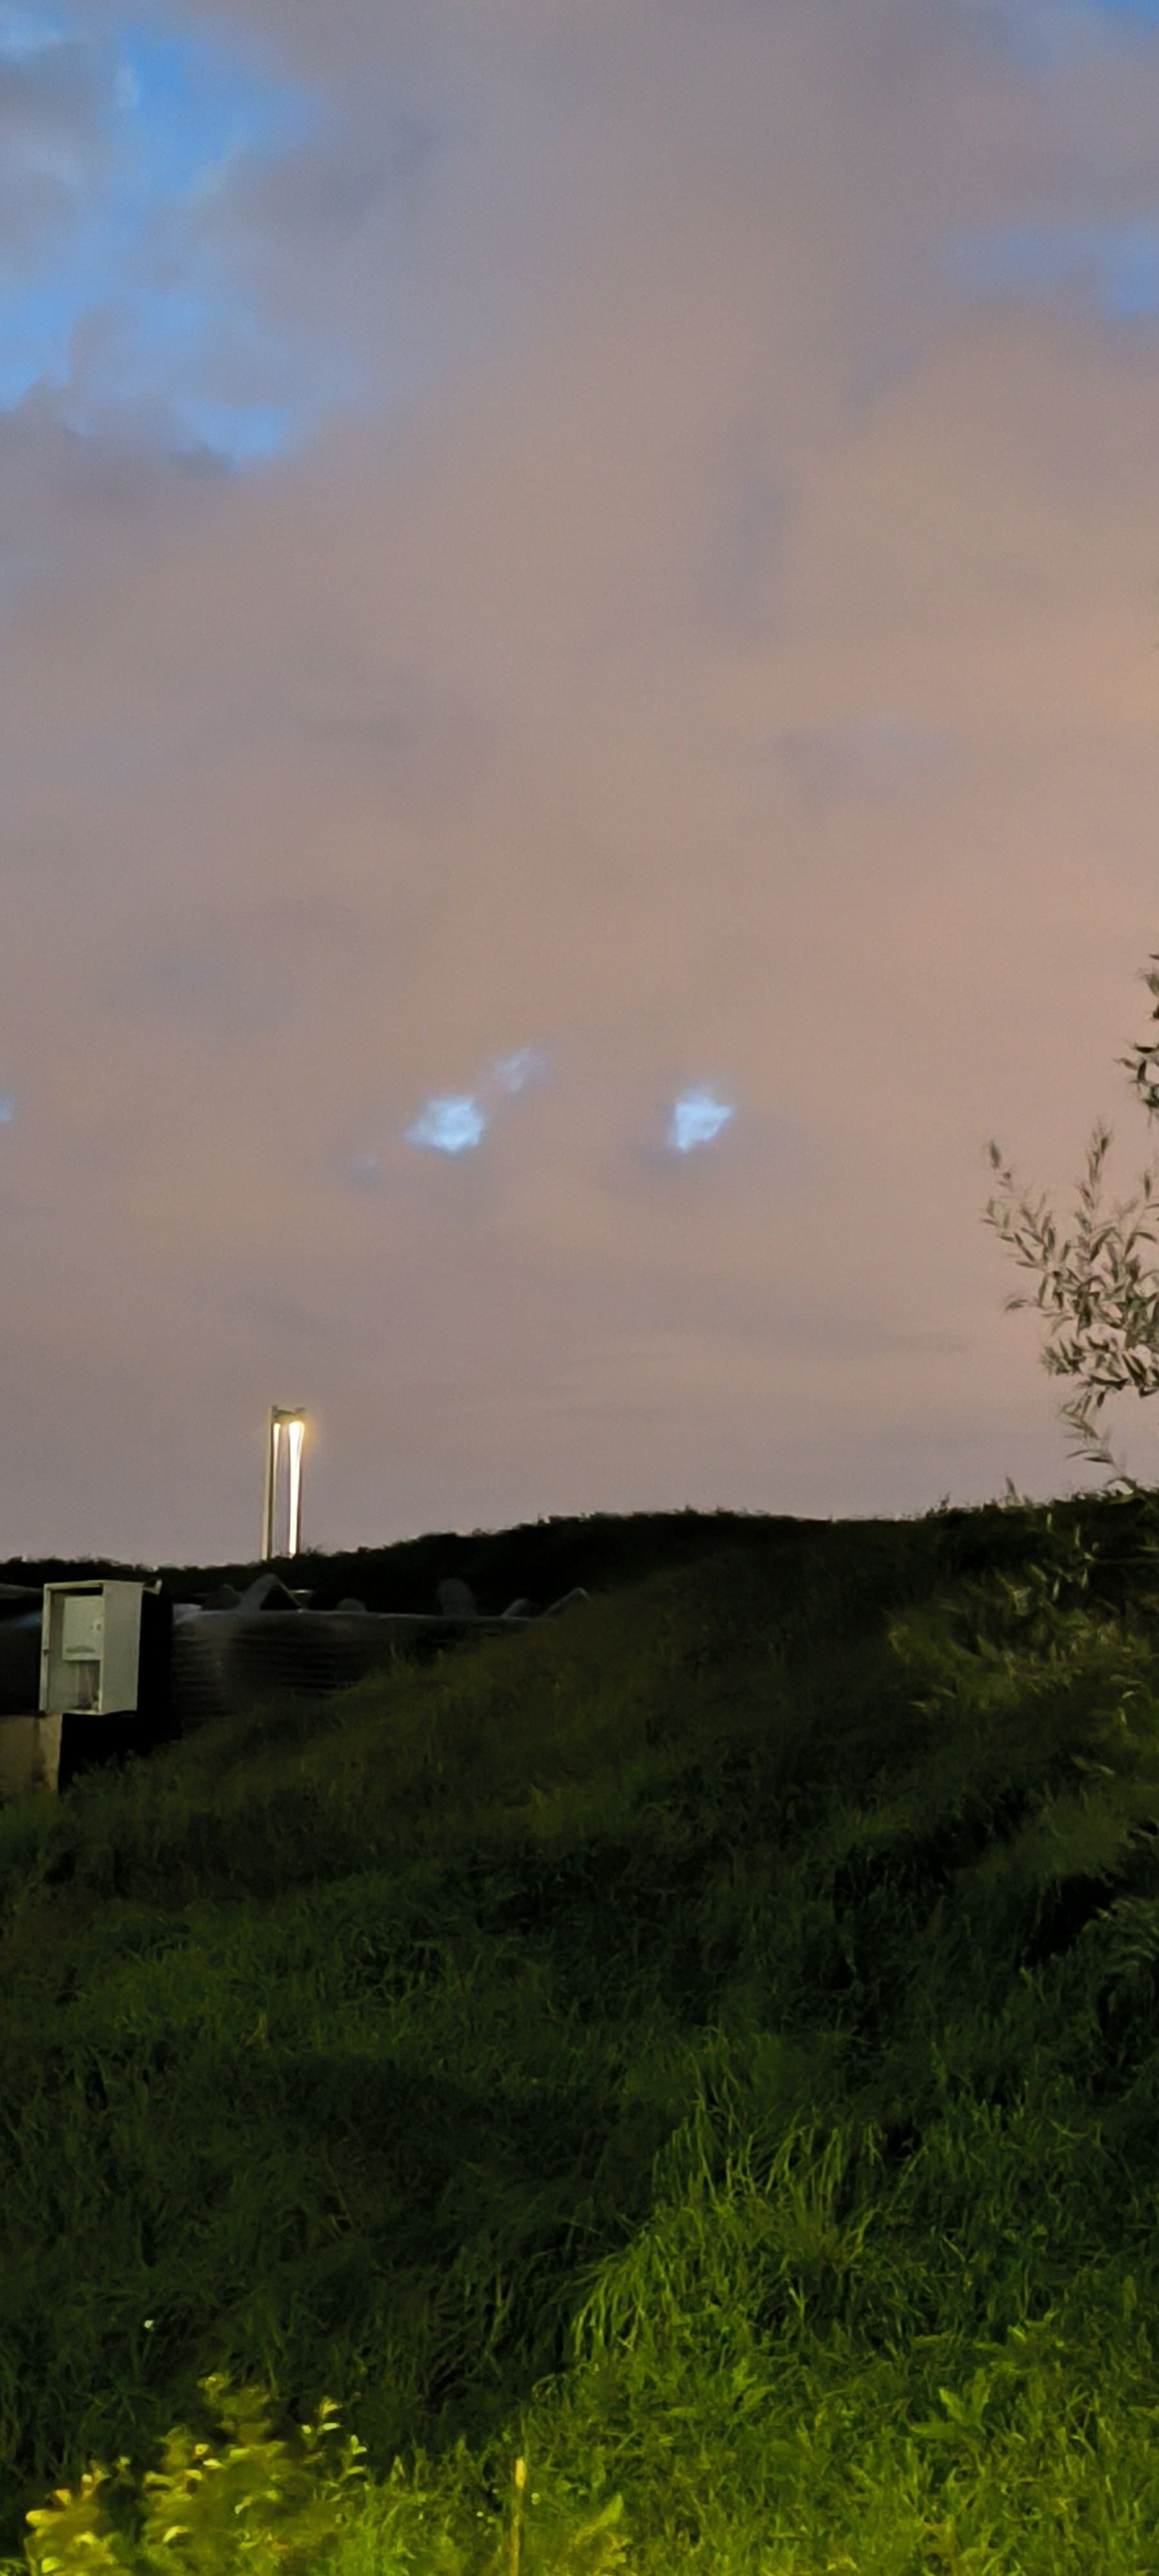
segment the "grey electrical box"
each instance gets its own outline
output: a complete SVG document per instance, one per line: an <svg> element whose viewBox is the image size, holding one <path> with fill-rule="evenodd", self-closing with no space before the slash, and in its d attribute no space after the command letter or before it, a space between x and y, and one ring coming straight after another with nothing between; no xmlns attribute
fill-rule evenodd
<svg viewBox="0 0 1159 2576"><path fill-rule="evenodd" d="M101 1716L137 1711L138 1703L143 1586L140 1581L110 1580L50 1583L44 1586L39 1706L42 1713Z"/></svg>

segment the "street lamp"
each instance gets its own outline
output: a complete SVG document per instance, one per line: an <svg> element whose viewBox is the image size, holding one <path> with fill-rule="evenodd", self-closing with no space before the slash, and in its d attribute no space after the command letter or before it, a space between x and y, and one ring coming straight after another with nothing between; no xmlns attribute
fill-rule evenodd
<svg viewBox="0 0 1159 2576"><path fill-rule="evenodd" d="M294 1559L300 1554L302 1458L306 1417L304 1410L272 1407L269 1416L266 1453L263 1527L261 1555L263 1562L279 1555ZM286 1539L284 1549L275 1544L279 1498L284 1504Z"/></svg>

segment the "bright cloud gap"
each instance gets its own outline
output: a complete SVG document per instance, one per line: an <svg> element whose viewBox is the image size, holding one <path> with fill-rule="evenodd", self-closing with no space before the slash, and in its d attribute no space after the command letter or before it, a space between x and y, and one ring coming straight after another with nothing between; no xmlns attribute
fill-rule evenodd
<svg viewBox="0 0 1159 2576"><path fill-rule="evenodd" d="M414 1148L455 1157L477 1149L488 1129L490 1117L477 1092L438 1095L429 1099L417 1119L405 1130L405 1142ZM734 1105L716 1097L706 1088L694 1086L677 1098L672 1107L666 1140L670 1149L684 1156L712 1144L736 1115ZM494 1079L507 1093L516 1094L545 1070L545 1062L533 1049L525 1049L493 1066ZM367 1152L357 1157L351 1173L365 1180L378 1171L378 1157Z"/></svg>
<svg viewBox="0 0 1159 2576"><path fill-rule="evenodd" d="M406 1141L416 1147L455 1156L478 1146L485 1132L487 1121L474 1095L455 1095L430 1099L417 1121L406 1131Z"/></svg>
<svg viewBox="0 0 1159 2576"><path fill-rule="evenodd" d="M685 1154L711 1143L735 1114L733 1106L716 1100L705 1090L693 1089L681 1096L673 1106L667 1141L673 1150Z"/></svg>
<svg viewBox="0 0 1159 2576"><path fill-rule="evenodd" d="M481 1103L480 1094L500 1092L514 1098L546 1075L548 1059L536 1048L527 1046L495 1061L475 1092L432 1097L412 1126L405 1131L405 1142L415 1147L454 1156L473 1150L480 1144L490 1122L490 1113Z"/></svg>

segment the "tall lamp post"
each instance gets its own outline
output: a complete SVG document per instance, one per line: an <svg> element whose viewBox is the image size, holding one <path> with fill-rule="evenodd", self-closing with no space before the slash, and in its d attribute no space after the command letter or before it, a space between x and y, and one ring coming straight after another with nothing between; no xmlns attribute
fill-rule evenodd
<svg viewBox="0 0 1159 2576"><path fill-rule="evenodd" d="M262 1562L281 1555L293 1560L300 1553L301 1528L302 1461L306 1416L301 1408L272 1407L269 1414L266 1455L262 1545ZM279 1499L284 1504L285 1548L276 1545Z"/></svg>

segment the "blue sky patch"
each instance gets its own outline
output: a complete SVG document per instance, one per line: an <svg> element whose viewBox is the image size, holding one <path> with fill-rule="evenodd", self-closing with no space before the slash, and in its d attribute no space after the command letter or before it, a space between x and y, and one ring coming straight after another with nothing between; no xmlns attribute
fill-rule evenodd
<svg viewBox="0 0 1159 2576"><path fill-rule="evenodd" d="M296 346L270 307L253 264L254 218L242 195L264 169L291 154L319 131L320 113L307 95L202 37L125 24L112 34L91 32L73 15L0 7L0 408L11 410L35 392L50 392L64 425L79 436L132 436L241 469L293 450L318 417L318 360Z"/></svg>
<svg viewBox="0 0 1159 2576"><path fill-rule="evenodd" d="M1159 0L993 0L981 21L991 40L1025 72L1047 76L1074 70L1107 55L1149 45L1159 27Z"/></svg>
<svg viewBox="0 0 1159 2576"><path fill-rule="evenodd" d="M534 1047L527 1046L496 1062L494 1069L495 1078L506 1092L515 1096L545 1075L547 1068L546 1058Z"/></svg>
<svg viewBox="0 0 1159 2576"><path fill-rule="evenodd" d="M945 248L945 265L953 281L969 293L983 297L1033 300L1049 296L1064 288L1079 289L1109 318L1127 321L1159 315L1159 218L1153 221L1095 225L1053 225L1014 227L958 235Z"/></svg>
<svg viewBox="0 0 1159 2576"><path fill-rule="evenodd" d="M416 1122L406 1132L406 1141L414 1146L454 1156L474 1148L480 1143L486 1128L486 1119L473 1095L457 1095L431 1099Z"/></svg>
<svg viewBox="0 0 1159 2576"><path fill-rule="evenodd" d="M733 1106L716 1100L705 1090L693 1089L681 1096L673 1106L668 1134L669 1145L678 1152L687 1153L712 1142L735 1114Z"/></svg>

